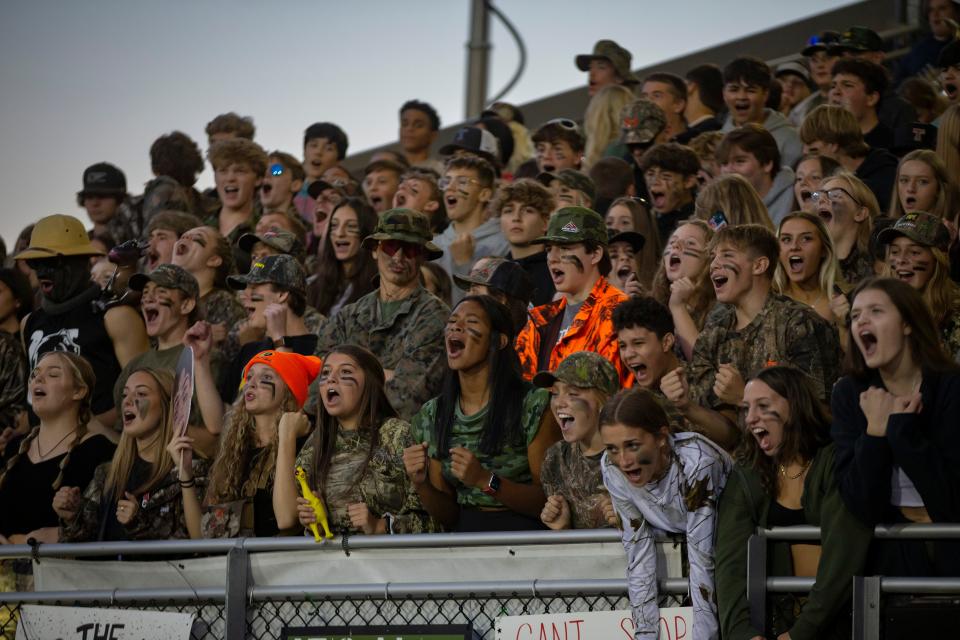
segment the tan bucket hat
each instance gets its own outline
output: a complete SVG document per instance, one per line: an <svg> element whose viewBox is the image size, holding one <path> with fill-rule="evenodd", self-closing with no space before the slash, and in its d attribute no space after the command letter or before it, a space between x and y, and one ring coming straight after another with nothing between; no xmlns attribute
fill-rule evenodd
<svg viewBox="0 0 960 640"><path fill-rule="evenodd" d="M55 214L41 219L34 225L28 248L14 256L15 259L41 259L59 256L101 256L105 254L92 245L82 223L77 219L69 215Z"/></svg>

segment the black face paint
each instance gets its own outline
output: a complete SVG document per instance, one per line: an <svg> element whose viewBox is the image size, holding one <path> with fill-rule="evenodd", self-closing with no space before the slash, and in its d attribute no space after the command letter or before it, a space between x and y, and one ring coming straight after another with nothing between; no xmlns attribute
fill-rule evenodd
<svg viewBox="0 0 960 640"><path fill-rule="evenodd" d="M721 269L729 270L731 272L735 275L740 275L741 271L739 267L734 264L730 263L721 263L720 266Z"/></svg>
<svg viewBox="0 0 960 640"><path fill-rule="evenodd" d="M649 466L654 464L655 460L652 458L642 458L637 461L638 466L639 465L644 466Z"/></svg>
<svg viewBox="0 0 960 640"><path fill-rule="evenodd" d="M470 327L466 327L465 330L469 335L477 340L482 340L483 336L482 332Z"/></svg>
<svg viewBox="0 0 960 640"><path fill-rule="evenodd" d="M688 248L681 251L682 255L695 258L697 259L701 259L703 255L703 252L692 248Z"/></svg>
<svg viewBox="0 0 960 640"><path fill-rule="evenodd" d="M150 403L149 399L143 398L139 398L135 400L135 405L137 410L138 416L141 420L145 418L149 411L150 407Z"/></svg>
<svg viewBox="0 0 960 640"><path fill-rule="evenodd" d="M559 258L561 262L572 264L577 268L579 272L583 273L585 271L584 266L581 260L577 256L573 255L563 255Z"/></svg>
<svg viewBox="0 0 960 640"><path fill-rule="evenodd" d="M262 380L258 383L262 386L267 387L271 390L271 397L276 397L276 385L274 382L267 380Z"/></svg>
<svg viewBox="0 0 960 640"><path fill-rule="evenodd" d="M67 301L84 291L90 286L90 265L88 256L78 256L64 257L60 257L28 260L28 266L34 270L38 279L42 282L47 281L53 285L48 292L43 291L42 295L52 303L61 303Z"/></svg>

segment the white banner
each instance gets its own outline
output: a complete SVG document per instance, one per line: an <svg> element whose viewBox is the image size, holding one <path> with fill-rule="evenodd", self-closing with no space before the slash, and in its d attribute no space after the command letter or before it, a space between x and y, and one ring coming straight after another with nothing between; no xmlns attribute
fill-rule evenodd
<svg viewBox="0 0 960 640"><path fill-rule="evenodd" d="M497 640L634 640L634 626L630 611L607 611L603 612L590 612L501 617L496 620ZM692 636L692 607L660 608L660 640L690 640Z"/></svg>
<svg viewBox="0 0 960 640"><path fill-rule="evenodd" d="M191 614L148 611L30 605L23 605L15 640L189 640L193 619Z"/></svg>

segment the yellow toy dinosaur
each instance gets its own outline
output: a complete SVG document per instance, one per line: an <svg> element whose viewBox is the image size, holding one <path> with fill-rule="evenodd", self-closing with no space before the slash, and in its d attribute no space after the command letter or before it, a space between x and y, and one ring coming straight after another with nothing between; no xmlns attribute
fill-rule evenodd
<svg viewBox="0 0 960 640"><path fill-rule="evenodd" d="M296 478L300 485L303 496L309 503L313 510L317 521L323 529L325 538L333 538L333 534L329 529L327 517L325 509L320 499L312 492L307 483L304 470L301 466L297 466L296 471ZM316 522L309 525L316 541L320 541L321 537Z"/></svg>

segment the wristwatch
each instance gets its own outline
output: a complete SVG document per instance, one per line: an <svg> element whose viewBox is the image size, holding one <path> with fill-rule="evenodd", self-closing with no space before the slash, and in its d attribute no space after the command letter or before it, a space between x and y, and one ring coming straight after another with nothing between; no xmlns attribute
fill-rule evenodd
<svg viewBox="0 0 960 640"><path fill-rule="evenodd" d="M286 343L285 336L281 336L280 339L272 340L273 348L283 348L287 346Z"/></svg>
<svg viewBox="0 0 960 640"><path fill-rule="evenodd" d="M499 476L495 473L491 473L491 475L488 481L487 486L482 488L482 492L488 495L492 496L497 494L500 488L501 480Z"/></svg>

